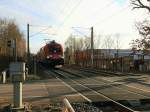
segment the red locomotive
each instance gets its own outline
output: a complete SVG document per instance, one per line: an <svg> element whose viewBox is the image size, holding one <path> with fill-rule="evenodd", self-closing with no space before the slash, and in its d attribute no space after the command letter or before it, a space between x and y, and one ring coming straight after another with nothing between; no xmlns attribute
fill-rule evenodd
<svg viewBox="0 0 150 112"><path fill-rule="evenodd" d="M53 67L57 66L58 65L62 65L64 64L63 53L63 49L61 44L54 42L56 41L52 41L48 43L43 47L41 48L37 55L38 60L41 64L46 65Z"/></svg>

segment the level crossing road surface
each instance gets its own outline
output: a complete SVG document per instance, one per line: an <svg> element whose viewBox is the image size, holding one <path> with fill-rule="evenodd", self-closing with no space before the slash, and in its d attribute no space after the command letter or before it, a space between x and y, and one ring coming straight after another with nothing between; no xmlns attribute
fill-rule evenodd
<svg viewBox="0 0 150 112"><path fill-rule="evenodd" d="M51 102L58 102L62 101L63 98L68 98L70 102L86 102L105 101L106 99L97 95L96 93L91 91L85 90L76 83L71 81L67 79L62 80L62 78L56 77L50 77L50 79L27 82L26 81L23 85L23 102L25 103L29 103L32 105L36 105L47 104ZM86 77L82 78L78 78L74 76L69 76L74 80L78 82L79 81L83 81L85 86L88 86L96 89L103 92L107 95L112 97L116 100L136 100L150 98L150 79L149 75L143 75L125 76L119 77L121 76L109 76L99 75L95 77L90 77L91 80L87 79ZM13 85L11 84L0 84L0 106L2 107L9 104L12 104L13 100ZM100 82L102 79L106 81L110 81L113 83L122 84L126 85L126 88L125 87L121 85L119 86L121 87L128 90L127 87L131 87L136 89L136 91L140 91L142 92L137 92L135 96L134 94L131 95L129 91L127 93L123 92L123 90L114 89L114 88L109 86L106 84ZM48 75L54 75L50 71L46 71ZM137 93L143 93L148 96L147 97L143 96ZM93 80L97 80L101 83L97 83Z"/></svg>
<svg viewBox="0 0 150 112"><path fill-rule="evenodd" d="M28 102L32 104L33 105L37 105L50 103L51 101L54 102L58 102L62 101L62 99L66 97L76 102L79 101L84 101L84 100L80 94L78 94L78 92L65 83L57 79L50 79L46 80L43 80L34 82L26 83L23 84L23 102ZM13 102L13 85L11 84L0 84L0 106L4 106L9 104Z"/></svg>

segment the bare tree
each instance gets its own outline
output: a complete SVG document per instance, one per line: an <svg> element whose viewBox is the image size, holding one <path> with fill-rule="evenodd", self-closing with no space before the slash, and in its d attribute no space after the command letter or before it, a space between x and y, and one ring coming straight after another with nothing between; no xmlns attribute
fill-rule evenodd
<svg viewBox="0 0 150 112"><path fill-rule="evenodd" d="M114 41L115 49L119 50L117 49L121 49L121 43L120 34L116 33L118 34L115 34L115 43Z"/></svg>
<svg viewBox="0 0 150 112"><path fill-rule="evenodd" d="M14 49L7 46L7 41L10 40L14 39L16 40L17 52L19 59L19 60L21 59L25 60L25 58L26 44L23 33L20 30L18 26L14 20L2 19L0 17L0 71L6 68L8 68L9 62L13 60L14 60L13 53L14 55L13 50Z"/></svg>
<svg viewBox="0 0 150 112"><path fill-rule="evenodd" d="M69 61L67 62L74 62L72 61L71 60L74 60L75 62L74 58L75 54L79 54L77 53L90 49L90 45L91 41L90 43L90 38L86 37L87 38L83 37L79 37L78 35L78 37L71 35L70 35L65 43L65 48L66 48L65 52L66 50L65 54L66 62L69 58L70 61Z"/></svg>
<svg viewBox="0 0 150 112"><path fill-rule="evenodd" d="M86 37L83 41L83 49L85 50L90 49L91 44L90 40L91 42L91 38Z"/></svg>
<svg viewBox="0 0 150 112"><path fill-rule="evenodd" d="M25 39L22 37L24 37L23 32L22 34L19 28L15 22L14 20L0 19L0 40L1 38L0 43L0 55L10 56L8 55L12 56L12 49L7 46L7 41L9 40L13 40L11 39L15 40L16 38L17 49L19 58L20 57L24 57L26 49L25 43Z"/></svg>
<svg viewBox="0 0 150 112"><path fill-rule="evenodd" d="M147 0L147 1L146 3L146 0L135 0L131 0L131 4L133 5L133 9L139 9L140 8L148 10L149 13L150 11L150 6L148 5L149 3L148 2L150 2L150 0Z"/></svg>
<svg viewBox="0 0 150 112"><path fill-rule="evenodd" d="M94 48L98 49L100 47L101 43L100 44L101 39L101 35L99 34L98 36L94 36Z"/></svg>
<svg viewBox="0 0 150 112"><path fill-rule="evenodd" d="M150 49L150 21L146 20L142 21L144 22L140 22L136 23L136 27L138 31L141 36L142 37L134 40L132 40L132 42L130 44L133 50L133 51L142 50L145 52ZM131 0L131 2L133 5L133 9L134 9L138 8L136 9L142 8L148 10L149 14L150 12L150 0Z"/></svg>
<svg viewBox="0 0 150 112"><path fill-rule="evenodd" d="M140 36L141 34L141 38L139 38L131 41L133 42L130 43L132 48L134 51L137 50L144 50L144 52L148 52L146 51L150 49L150 22L146 20L142 22L138 22L136 25L137 31L138 29Z"/></svg>
<svg viewBox="0 0 150 112"><path fill-rule="evenodd" d="M26 43L24 38L22 37L24 37L23 32L22 34L19 28L14 21L12 21L8 23L8 31L6 32L8 32L7 36L9 36L7 38L8 40L11 39L15 40L16 38L17 49L17 53L19 57L21 57L25 56L26 47L25 43Z"/></svg>
<svg viewBox="0 0 150 112"><path fill-rule="evenodd" d="M108 35L106 36L105 36L103 45L105 49L110 49L114 48L114 40L110 37L112 36Z"/></svg>

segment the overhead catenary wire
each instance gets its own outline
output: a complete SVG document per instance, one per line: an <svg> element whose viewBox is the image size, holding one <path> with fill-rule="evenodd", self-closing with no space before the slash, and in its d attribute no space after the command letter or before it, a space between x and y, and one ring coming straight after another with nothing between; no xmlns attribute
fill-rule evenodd
<svg viewBox="0 0 150 112"><path fill-rule="evenodd" d="M73 12L78 6L81 2L83 0L79 0L79 2L74 6L70 12L65 18L63 22L63 24L62 22L59 26L61 27L59 29L63 26L66 20L71 16ZM30 36L31 37L32 37L41 33L42 32L46 31L50 28L52 27L50 26L48 26L48 27ZM41 25L32 25L30 25L34 27L35 26L37 27ZM44 27L46 27L45 25Z"/></svg>
<svg viewBox="0 0 150 112"><path fill-rule="evenodd" d="M113 6L114 3L116 3L115 0L111 0L111 1L107 3L107 4L102 7L101 7L92 14L95 15L98 13L99 15L102 11L103 13L106 8L107 10L107 7L112 6Z"/></svg>
<svg viewBox="0 0 150 112"><path fill-rule="evenodd" d="M117 15L120 14L128 8L131 7L129 5L124 8L115 13L112 14L105 18L100 21L96 22L93 26L96 26L107 21L111 19Z"/></svg>
<svg viewBox="0 0 150 112"><path fill-rule="evenodd" d="M115 16L121 13L127 9L128 7L129 9L129 4L128 6L118 11L117 13L113 14L112 14L109 16L100 21L96 22L93 26L100 25L98 24L105 22L103 21L108 21L108 20L113 18ZM76 27L72 27L74 30L85 37L89 37L80 31L76 29L74 28ZM81 28L80 26L79 28ZM78 27L77 26L77 28L78 28Z"/></svg>
<svg viewBox="0 0 150 112"><path fill-rule="evenodd" d="M50 28L52 27L50 26L46 27L48 28L43 29L40 31L36 33L31 35L30 37L32 37L41 33L42 32L46 31Z"/></svg>
<svg viewBox="0 0 150 112"><path fill-rule="evenodd" d="M68 6L68 5L71 6L70 4L73 2L74 3L73 1L75 0L67 0L67 1L63 7L60 12L61 14L65 12L65 10L71 8L69 7Z"/></svg>
<svg viewBox="0 0 150 112"><path fill-rule="evenodd" d="M83 0L79 0L79 1L71 10L68 15L64 18L63 22L59 25L59 30L58 28L59 31L57 32L60 32L62 27L62 25L63 27L65 23L73 13L75 10L76 8L77 10L77 8L81 3Z"/></svg>
<svg viewBox="0 0 150 112"><path fill-rule="evenodd" d="M88 36L78 30L73 27L71 28L74 30L85 37L90 38Z"/></svg>
<svg viewBox="0 0 150 112"><path fill-rule="evenodd" d="M76 27L70 27L73 28L78 28L85 29L89 30L91 28L87 27L82 27L78 26Z"/></svg>
<svg viewBox="0 0 150 112"><path fill-rule="evenodd" d="M74 10L81 4L82 0L78 0L80 1L74 6L70 12L65 18L63 22L63 23L60 24L60 27L63 26L66 21L73 13L71 13L75 11ZM108 7L115 3L114 0L113 0L107 4L103 7L99 9L94 13L97 13L100 9L100 11L104 11L102 10L107 8L105 7Z"/></svg>
<svg viewBox="0 0 150 112"><path fill-rule="evenodd" d="M60 24L60 26L59 31L63 25L64 25L67 20L73 13L72 12L80 5L82 1L80 0L79 1L75 6L74 6L70 12L65 18L63 22L63 23ZM101 11L104 11L102 9L106 8L107 7L113 4L114 4L114 0L112 0L112 1L105 5L104 7L99 9L100 10L101 9ZM89 29L91 28L87 28L85 29ZM97 11L98 11L99 10L97 10ZM78 32L79 34L79 31ZM81 35L81 32L80 33Z"/></svg>
<svg viewBox="0 0 150 112"><path fill-rule="evenodd" d="M60 25L60 27L64 25L64 24L67 20L73 13L75 10L80 4L82 0L78 0L80 1L74 6L66 17L65 17L63 21Z"/></svg>
<svg viewBox="0 0 150 112"><path fill-rule="evenodd" d="M115 16L121 13L127 9L128 7L129 9L129 4L128 6L122 9L117 12L112 14L105 18L100 21L97 22L93 25L91 26L95 26L100 24L104 22L109 20L110 19L111 19ZM86 37L87 37L85 34L74 28L84 28L82 27L72 27L75 31ZM112 0L112 1L105 5L105 7L99 9L103 9L115 3L114 0ZM102 11L104 10L100 10L100 12ZM86 27L86 29L87 29L87 28Z"/></svg>
<svg viewBox="0 0 150 112"><path fill-rule="evenodd" d="M129 7L129 6L126 7L116 13L109 16L100 21L96 22L93 26L96 26L102 22L106 21L118 14L119 14L123 11ZM82 0L78 0L80 1L74 6L70 12L65 18L63 22L63 24L62 22L59 29L61 29L61 28L65 23L66 20L71 16L73 11L75 10L78 5L79 7L79 3L80 4ZM41 33L42 32L47 31L49 28L50 27L52 26L46 26L42 25L44 26L40 25L32 25L30 26L37 27L48 27L30 36L31 37L32 37ZM83 34L79 31L76 30L77 32L85 36L85 34ZM110 3L105 6L107 6L111 4L113 2L111 1ZM74 30L75 30L75 29L74 28Z"/></svg>
<svg viewBox="0 0 150 112"><path fill-rule="evenodd" d="M31 27L49 27L51 25L45 25L33 24L32 25L30 24Z"/></svg>
<svg viewBox="0 0 150 112"><path fill-rule="evenodd" d="M53 13L57 18L61 18L61 16L63 13L64 11L65 13L66 8L69 9L72 7L68 7L68 5L71 6L74 4L75 3L72 1L75 1L73 0L66 0L64 3L64 0L62 4L64 4L64 5L61 9L60 7L58 8L57 6L57 10L53 10L53 12L56 12L54 13ZM72 2L73 2L73 3L72 5ZM58 9L59 9L59 10L58 11ZM56 13L57 12L57 15Z"/></svg>
<svg viewBox="0 0 150 112"><path fill-rule="evenodd" d="M41 25L29 25L32 27L48 27L44 29L43 29L40 31L36 33L31 35L30 37L37 36L35 35L41 34L41 32L47 31L50 27L51 29L51 26ZM67 1L65 6L64 4L64 7L62 11L65 9L66 5L68 5L68 3Z"/></svg>
<svg viewBox="0 0 150 112"><path fill-rule="evenodd" d="M113 0L109 2L103 7L98 9L95 13L97 13L98 12L99 14L99 9L101 13L102 12L104 8L105 10L107 6L108 7L115 3L115 1ZM70 17L68 16L71 16L72 13L77 6L79 6L79 5L81 2L81 0L77 3L77 5L73 8L72 12L71 10L69 14L64 20L64 21L61 25L60 23L60 27L62 27L67 19ZM86 28L89 29L91 28ZM81 28L80 26L79 28Z"/></svg>
<svg viewBox="0 0 150 112"><path fill-rule="evenodd" d="M69 5L70 2L71 4L73 0L65 0L67 1L63 4L65 4L61 10L60 8L60 12L64 12L65 8ZM37 24L33 24L31 25L30 23L30 26L33 27L48 27L50 25L43 25ZM26 24L22 25L20 26L24 26L26 29ZM53 10L55 13L57 12ZM70 8L69 6L68 8ZM69 2L68 3L68 1L69 1ZM71 5L70 4L70 6L71 6ZM58 9L58 8L57 7L57 9Z"/></svg>

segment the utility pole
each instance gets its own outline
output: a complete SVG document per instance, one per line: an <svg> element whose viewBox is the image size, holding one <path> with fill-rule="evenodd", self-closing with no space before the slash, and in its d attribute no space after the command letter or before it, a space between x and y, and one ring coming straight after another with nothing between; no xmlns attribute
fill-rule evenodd
<svg viewBox="0 0 150 112"><path fill-rule="evenodd" d="M74 41L73 39L74 43L73 41L74 45L74 52L73 50L74 54L73 52L74 63L75 65L75 58L76 48L76 44L75 46L76 42L75 37L74 35Z"/></svg>
<svg viewBox="0 0 150 112"><path fill-rule="evenodd" d="M29 42L29 24L27 24L27 62L29 67L29 61L30 55Z"/></svg>
<svg viewBox="0 0 150 112"><path fill-rule="evenodd" d="M93 34L93 27L91 27L91 66L93 69L93 57L94 47Z"/></svg>
<svg viewBox="0 0 150 112"><path fill-rule="evenodd" d="M16 37L14 41L15 45L14 43L15 47L15 62L17 62L17 39Z"/></svg>
<svg viewBox="0 0 150 112"><path fill-rule="evenodd" d="M33 58L35 59L33 59L34 61L34 75L38 74L37 73L37 69L36 60L37 59L36 54Z"/></svg>
<svg viewBox="0 0 150 112"><path fill-rule="evenodd" d="M116 71L120 70L119 69L118 65L119 59L119 34L117 34L116 37L117 40L116 41L117 46L116 44L117 49L116 60Z"/></svg>
<svg viewBox="0 0 150 112"><path fill-rule="evenodd" d="M13 58L16 63L17 61L17 38L7 41L7 46L11 48L12 48L13 52Z"/></svg>

